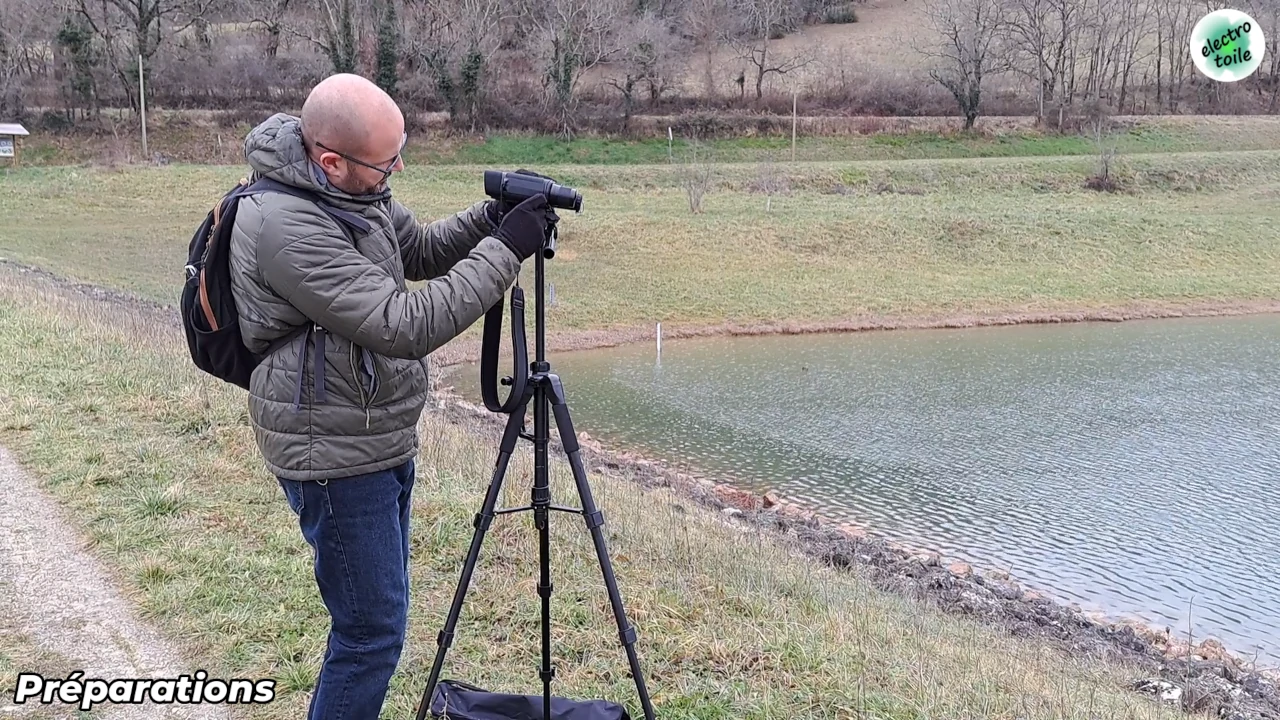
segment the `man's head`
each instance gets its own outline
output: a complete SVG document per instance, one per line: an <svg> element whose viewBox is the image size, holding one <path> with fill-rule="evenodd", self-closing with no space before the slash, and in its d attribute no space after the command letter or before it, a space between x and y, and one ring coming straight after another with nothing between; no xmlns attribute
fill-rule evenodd
<svg viewBox="0 0 1280 720"><path fill-rule="evenodd" d="M325 79L313 88L302 108L301 125L308 156L322 168L332 185L352 195L360 195L383 192L390 173L404 168L400 155L405 137L405 125L403 115L393 99L379 87L363 77L352 74L336 74Z"/></svg>

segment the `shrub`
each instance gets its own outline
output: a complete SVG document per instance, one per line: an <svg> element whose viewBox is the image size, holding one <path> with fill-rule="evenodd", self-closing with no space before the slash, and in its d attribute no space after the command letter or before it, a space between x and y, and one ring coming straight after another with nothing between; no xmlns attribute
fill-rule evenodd
<svg viewBox="0 0 1280 720"><path fill-rule="evenodd" d="M858 22L858 18L855 10L851 4L845 4L843 5L829 7L826 11L823 18L823 22L827 24L845 24Z"/></svg>

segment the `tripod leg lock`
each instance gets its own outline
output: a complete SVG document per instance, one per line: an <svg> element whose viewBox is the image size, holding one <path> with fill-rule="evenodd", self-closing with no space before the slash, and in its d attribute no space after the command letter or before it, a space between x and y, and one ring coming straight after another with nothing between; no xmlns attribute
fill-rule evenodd
<svg viewBox="0 0 1280 720"><path fill-rule="evenodd" d="M543 669L539 671L539 677L544 683L548 683L554 679L556 673L554 666L547 669Z"/></svg>
<svg viewBox="0 0 1280 720"><path fill-rule="evenodd" d="M488 515L477 512L473 520L473 527L474 527L483 531L488 531L494 517L492 514Z"/></svg>
<svg viewBox="0 0 1280 720"><path fill-rule="evenodd" d="M603 525L604 523L604 519L603 512L596 510L596 511L583 516L588 530L593 530Z"/></svg>
<svg viewBox="0 0 1280 720"><path fill-rule="evenodd" d="M623 646L629 647L637 641L638 637L636 630L632 626L628 625L620 634L620 639Z"/></svg>
<svg viewBox="0 0 1280 720"><path fill-rule="evenodd" d="M442 631L438 633L437 640L437 645L442 648L447 648L451 646L454 636L454 632Z"/></svg>
<svg viewBox="0 0 1280 720"><path fill-rule="evenodd" d="M551 597L554 587L554 583L549 583L545 585L538 584L538 595L545 599Z"/></svg>

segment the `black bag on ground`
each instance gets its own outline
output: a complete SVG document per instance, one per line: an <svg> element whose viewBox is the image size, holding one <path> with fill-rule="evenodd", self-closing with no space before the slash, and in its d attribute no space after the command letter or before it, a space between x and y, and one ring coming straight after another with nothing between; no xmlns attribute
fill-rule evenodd
<svg viewBox="0 0 1280 720"><path fill-rule="evenodd" d="M437 683L431 702L431 717L458 720L543 720L543 695L521 695L490 692L466 683L454 680L442 680ZM553 720L631 720L623 706L604 700L577 701L553 696L551 702L551 716Z"/></svg>
<svg viewBox="0 0 1280 720"><path fill-rule="evenodd" d="M281 192L310 200L342 224L353 229L367 231L371 226L363 218L328 205L312 193L262 177L251 184L245 179L224 196L207 215L191 238L180 302L180 310L190 354L195 365L206 373L247 390L253 370L262 361L244 345L239 326L239 318L232 291L229 257L229 245L240 198L263 192Z"/></svg>

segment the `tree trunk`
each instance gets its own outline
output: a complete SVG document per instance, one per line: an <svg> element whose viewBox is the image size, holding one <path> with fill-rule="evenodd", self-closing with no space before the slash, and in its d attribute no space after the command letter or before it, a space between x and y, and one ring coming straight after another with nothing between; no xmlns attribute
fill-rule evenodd
<svg viewBox="0 0 1280 720"><path fill-rule="evenodd" d="M1163 28L1159 28L1158 33L1158 40L1156 70L1157 110L1163 109L1163 84L1162 73L1164 39Z"/></svg>
<svg viewBox="0 0 1280 720"><path fill-rule="evenodd" d="M768 34L771 31L766 27L764 43L762 47L760 58L757 68L758 69L756 81L756 95L758 101L762 98L762 85L767 61L768 45L769 41Z"/></svg>
<svg viewBox="0 0 1280 720"><path fill-rule="evenodd" d="M268 27L268 40L266 49L266 53L269 58L277 58L281 35L281 29L279 24L274 24Z"/></svg>

